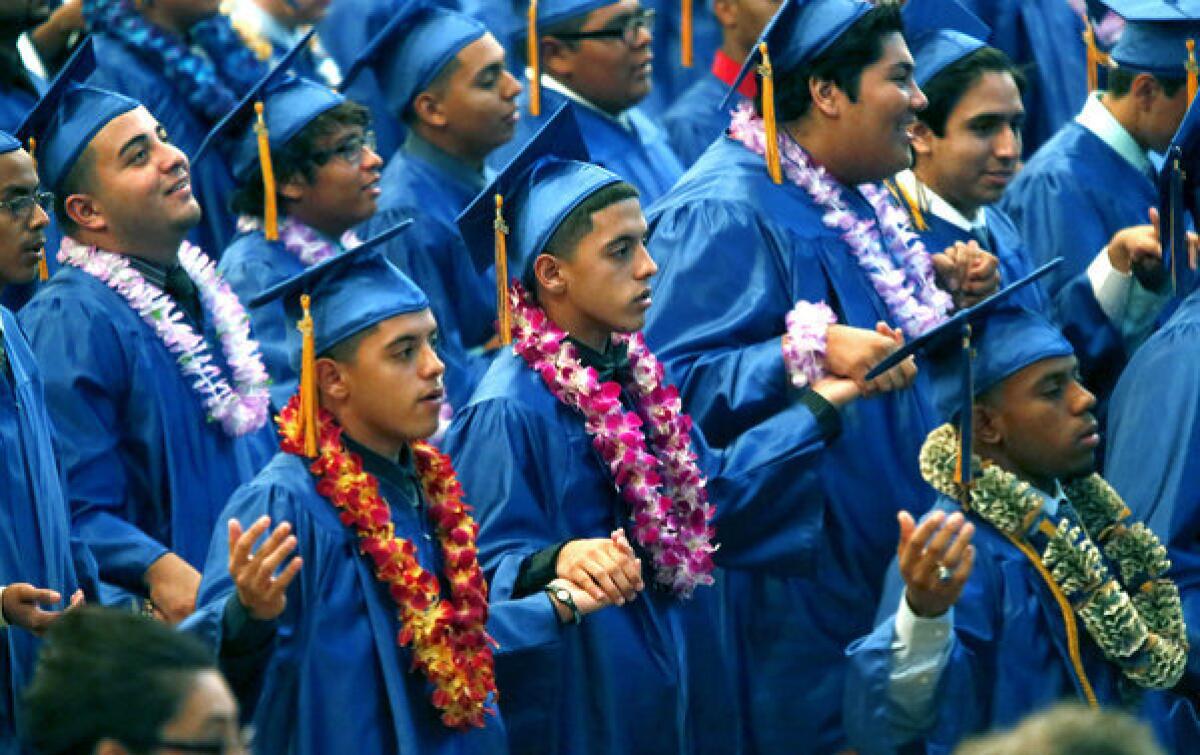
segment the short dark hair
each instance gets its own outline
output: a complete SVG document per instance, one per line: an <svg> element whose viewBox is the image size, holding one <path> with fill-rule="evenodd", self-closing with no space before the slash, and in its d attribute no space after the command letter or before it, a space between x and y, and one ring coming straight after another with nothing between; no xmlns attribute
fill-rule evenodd
<svg viewBox="0 0 1200 755"><path fill-rule="evenodd" d="M437 73L428 85L416 94L427 91L432 92L440 96L444 94L448 87L450 79L461 65L457 55L450 58ZM410 102L398 116L406 125L411 126L416 120L416 113Z"/></svg>
<svg viewBox="0 0 1200 755"><path fill-rule="evenodd" d="M301 177L310 183L314 178L319 164L313 157L318 151L318 143L343 127L361 126L365 129L370 125L370 115L368 109L355 102L347 100L317 116L281 147L271 151L271 161L277 184ZM257 163L247 178L239 183L232 196L231 208L236 214L262 218L264 211L265 197L261 170Z"/></svg>
<svg viewBox="0 0 1200 755"><path fill-rule="evenodd" d="M782 123L796 120L808 114L812 104L809 82L812 78L832 82L847 94L852 103L858 99L862 71L882 58L884 40L890 33L903 33L903 24L899 5L889 1L881 3L852 24L832 46L813 59L791 69L775 73L777 119ZM757 113L762 113L761 85L755 101Z"/></svg>
<svg viewBox="0 0 1200 755"><path fill-rule="evenodd" d="M65 204L67 198L74 194L87 193L90 189L95 163L95 155L90 145L84 148L63 180L59 189L55 194L54 205L54 212L59 225L65 235L69 235L78 230L78 226L68 215Z"/></svg>
<svg viewBox="0 0 1200 755"><path fill-rule="evenodd" d="M1142 71L1119 67L1107 69L1107 77L1106 92L1114 97L1119 98L1128 95L1132 88L1133 81ZM1167 97L1173 97L1186 82L1186 77L1166 77L1156 74L1151 74L1158 83Z"/></svg>
<svg viewBox="0 0 1200 755"><path fill-rule="evenodd" d="M561 259L571 260L580 241L593 231L592 215L618 202L639 197L639 192L631 183L621 181L603 187L587 197L564 218L552 234L543 251ZM529 259L526 264L522 282L527 291L536 297L536 277L533 270L533 259Z"/></svg>
<svg viewBox="0 0 1200 755"><path fill-rule="evenodd" d="M378 325L372 325L357 332L330 346L317 357L326 358L345 364L353 364L356 360L358 348L364 339L377 330Z"/></svg>
<svg viewBox="0 0 1200 755"><path fill-rule="evenodd" d="M40 652L34 678L24 698L25 735L29 744L42 755L70 755L91 753L101 740L112 739L137 752L150 748L190 694L197 673L216 669L215 659L195 637L173 630L157 621L125 611L86 606L66 612L48 631Z"/></svg>
<svg viewBox="0 0 1200 755"><path fill-rule="evenodd" d="M950 114L968 91L987 73L1007 73L1012 77L1021 95L1025 94L1027 83L1025 76L1006 54L995 48L986 45L941 70L921 88L929 102L926 108L917 113L917 117L938 137L944 137L946 123Z"/></svg>

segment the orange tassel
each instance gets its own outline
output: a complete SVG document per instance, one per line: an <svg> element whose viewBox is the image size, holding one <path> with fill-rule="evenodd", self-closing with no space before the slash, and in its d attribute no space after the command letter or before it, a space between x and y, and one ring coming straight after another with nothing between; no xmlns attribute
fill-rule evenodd
<svg viewBox="0 0 1200 755"><path fill-rule="evenodd" d="M278 211L275 179L270 152L269 135L263 114L264 110L263 102L255 102L255 109L257 117L255 128L259 158L263 181L264 195L264 235L267 240L272 241L278 240Z"/></svg>
<svg viewBox="0 0 1200 755"><path fill-rule="evenodd" d="M1187 93L1189 106L1195 98L1197 93L1197 77L1198 72L1195 51L1196 44L1194 39L1188 39L1186 43L1188 56L1186 65L1187 73Z"/></svg>
<svg viewBox="0 0 1200 755"><path fill-rule="evenodd" d="M693 64L693 0L681 0L682 4L681 13L681 63L683 67L690 68Z"/></svg>
<svg viewBox="0 0 1200 755"><path fill-rule="evenodd" d="M530 80L529 107L530 114L534 116L540 115L540 41L538 36L537 27L538 0L530 0L528 11L528 23L527 56L532 73Z"/></svg>
<svg viewBox="0 0 1200 755"><path fill-rule="evenodd" d="M1085 29L1083 33L1086 50L1087 84L1089 94L1095 91L1098 87L1098 67L1099 63L1098 52L1095 41L1094 32L1090 21L1085 21Z"/></svg>
<svg viewBox="0 0 1200 755"><path fill-rule="evenodd" d="M496 212L494 221L495 241L495 270L497 297L498 333L501 344L506 346L512 344L511 323L511 314L508 293L509 278L507 266L507 260L506 241L509 230L503 218L503 197L499 194L495 194L495 200Z"/></svg>
<svg viewBox="0 0 1200 755"><path fill-rule="evenodd" d="M49 279L49 273L45 250L44 247L38 261L38 277L40 281L45 281ZM36 147L37 143L35 138L29 136L28 143L28 152L31 158L35 172L38 170L38 162L36 156Z"/></svg>
<svg viewBox="0 0 1200 755"><path fill-rule="evenodd" d="M300 386L300 421L303 427L305 450L305 456L312 458L317 456L316 422L317 404L315 377L315 345L314 326L310 310L310 295L304 294L300 299L303 315L297 326L302 335L302 356Z"/></svg>
<svg viewBox="0 0 1200 755"><path fill-rule="evenodd" d="M766 43L762 41L759 45L762 61L758 69L762 82L763 117L766 139L766 157L768 170L772 180L776 184L782 184L782 178L779 149L777 138L777 129L774 93L773 72Z"/></svg>

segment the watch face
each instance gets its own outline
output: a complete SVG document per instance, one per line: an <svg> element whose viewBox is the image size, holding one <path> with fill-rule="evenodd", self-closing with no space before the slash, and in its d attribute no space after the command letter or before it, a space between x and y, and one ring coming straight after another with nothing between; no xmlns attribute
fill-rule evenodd
<svg viewBox="0 0 1200 755"><path fill-rule="evenodd" d="M568 604L570 604L571 598L570 592L566 587L557 586L553 588L554 597L561 602Z"/></svg>

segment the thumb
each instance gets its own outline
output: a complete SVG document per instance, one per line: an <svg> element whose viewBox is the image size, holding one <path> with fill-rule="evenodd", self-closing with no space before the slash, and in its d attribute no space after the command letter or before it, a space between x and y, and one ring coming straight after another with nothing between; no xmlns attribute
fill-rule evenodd
<svg viewBox="0 0 1200 755"><path fill-rule="evenodd" d="M1158 209L1152 206L1148 210L1148 216L1151 226L1153 227L1155 236L1161 240L1160 217Z"/></svg>
<svg viewBox="0 0 1200 755"><path fill-rule="evenodd" d="M50 589L43 589L39 588L32 591L29 597L34 601L40 605L55 604L61 601L61 595L57 591Z"/></svg>

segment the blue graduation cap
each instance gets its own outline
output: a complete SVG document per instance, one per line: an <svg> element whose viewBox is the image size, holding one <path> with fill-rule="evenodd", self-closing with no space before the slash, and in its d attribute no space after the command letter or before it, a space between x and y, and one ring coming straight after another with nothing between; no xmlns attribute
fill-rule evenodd
<svg viewBox="0 0 1200 755"><path fill-rule="evenodd" d="M345 72L340 88L344 92L365 68L371 67L390 110L397 115L404 114L418 94L425 90L462 49L489 32L485 26L469 16L430 4L424 0L416 0L401 7L372 39Z"/></svg>
<svg viewBox="0 0 1200 755"><path fill-rule="evenodd" d="M623 181L619 176L588 161L590 157L570 107L564 103L457 218L459 229L476 266L481 271L495 263L501 341L509 343L508 300L508 267L524 271L545 248L551 237L570 213L591 195L605 187Z"/></svg>
<svg viewBox="0 0 1200 755"><path fill-rule="evenodd" d="M1195 40L1200 37L1200 4L1193 0L1101 0L1104 4L1126 21L1126 27L1108 55L1117 66L1178 79L1188 76L1190 83L1195 81Z"/></svg>
<svg viewBox="0 0 1200 755"><path fill-rule="evenodd" d="M260 293L250 301L250 306L257 307L277 299L282 300L288 316L295 318L304 339L300 356L300 386L301 420L305 427L307 456L316 456L315 420L316 414L315 361L317 355L370 327L393 317L429 309L429 301L422 290L383 255L382 245L412 224L413 220L405 220L341 254L332 257Z"/></svg>
<svg viewBox="0 0 1200 755"><path fill-rule="evenodd" d="M21 148L21 143L11 135L4 131L0 131L0 154L6 154Z"/></svg>
<svg viewBox="0 0 1200 755"><path fill-rule="evenodd" d="M950 421L958 416L960 440L960 460L970 459L972 446L972 414L969 408L974 398L1026 366L1047 358L1072 354L1072 348L1059 331L1040 317L1007 303L1013 294L1048 274L1063 262L1060 256L973 306L960 311L938 326L911 340L867 372L866 379L871 380L915 354L925 351L930 357L935 397L939 409ZM1002 310L1024 312L1016 317L1028 332L1016 332L1010 327L992 327L993 313ZM958 482L966 495L972 478L970 464L961 464ZM960 343L960 349L950 348L956 338ZM1044 323L1044 327L1032 328L1034 321Z"/></svg>
<svg viewBox="0 0 1200 755"><path fill-rule="evenodd" d="M782 184L782 176L777 145L773 80L774 70L789 71L821 54L835 42L857 21L872 9L873 5L862 0L785 0L767 24L719 106L722 111L728 109L744 79L756 70L762 78L763 117L767 140L766 160L774 183Z"/></svg>
<svg viewBox="0 0 1200 755"><path fill-rule="evenodd" d="M1157 181L1160 219L1159 229L1163 250L1163 271L1172 284L1173 293L1190 292L1194 286L1196 274L1188 265L1188 251L1187 234L1189 227L1196 228L1200 215L1200 106L1193 100L1169 146Z"/></svg>
<svg viewBox="0 0 1200 755"><path fill-rule="evenodd" d="M955 0L909 0L903 8L904 34L915 62L915 82L922 88L941 71L986 45L991 30L986 24Z"/></svg>
<svg viewBox="0 0 1200 755"><path fill-rule="evenodd" d="M91 40L87 38L74 53L18 128L15 136L22 143L31 146L30 152L36 161L41 182L54 193L61 193L62 184L80 156L98 132L113 119L140 106L139 102L120 94L81 83L95 70L95 58Z"/></svg>

